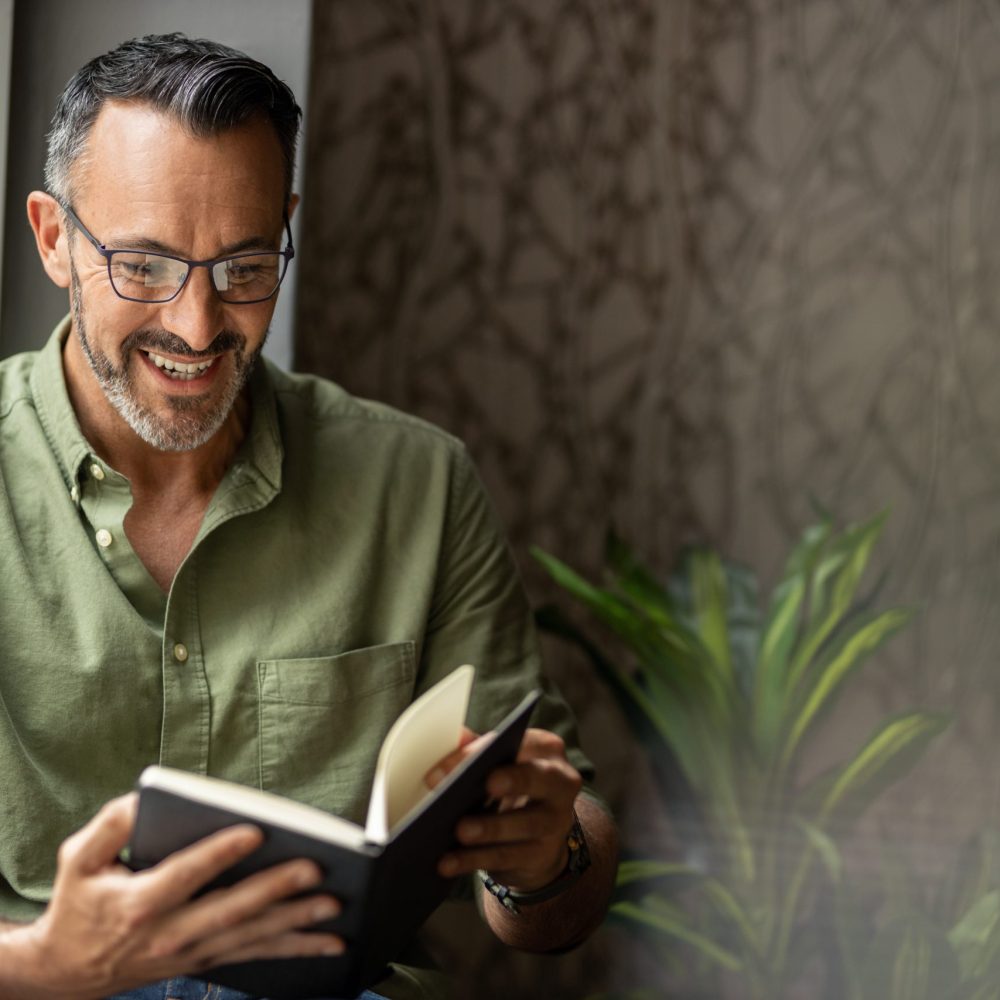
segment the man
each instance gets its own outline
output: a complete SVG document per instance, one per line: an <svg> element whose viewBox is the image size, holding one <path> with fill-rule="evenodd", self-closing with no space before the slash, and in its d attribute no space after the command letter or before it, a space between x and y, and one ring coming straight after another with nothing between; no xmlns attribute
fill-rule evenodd
<svg viewBox="0 0 1000 1000"><path fill-rule="evenodd" d="M376 751L390 723L412 699L463 661L478 664L471 724L484 731L539 680L529 613L488 503L459 443L433 427L376 404L358 401L323 380L283 374L259 358L291 248L292 178L299 114L292 95L265 67L228 48L175 35L134 40L85 66L67 85L50 131L45 191L30 194L27 211L46 273L69 292L71 312L42 351L0 364L0 536L5 547L0 602L4 657L0 684L0 998L204 996L204 987L184 978L217 964L261 957L338 953L344 941L307 928L337 911L337 899L302 893L319 880L314 866L299 859L195 899L198 889L261 843L258 830L234 827L178 853L150 872L133 875L116 860L130 833L136 801L127 792L141 768L154 761L268 788L358 820L367 799ZM500 939L516 947L545 951L573 946L602 918L613 878L616 837L611 819L580 787L587 769L561 701L547 693L515 764L492 773L488 788L512 808L459 824L460 848L439 862L447 877L482 872L484 918ZM401 961L373 995L433 996L434 975ZM460 748L427 777L432 784L463 755Z"/></svg>

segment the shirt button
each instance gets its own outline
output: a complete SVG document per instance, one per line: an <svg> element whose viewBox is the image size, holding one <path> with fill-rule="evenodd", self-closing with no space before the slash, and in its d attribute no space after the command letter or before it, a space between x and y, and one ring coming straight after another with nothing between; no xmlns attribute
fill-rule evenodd
<svg viewBox="0 0 1000 1000"><path fill-rule="evenodd" d="M182 663L187 661L189 654L185 645L181 643L176 643L173 648L173 655L176 661Z"/></svg>
<svg viewBox="0 0 1000 1000"><path fill-rule="evenodd" d="M90 473L93 478L98 481L103 481L105 478L105 472L99 464L95 463L90 466Z"/></svg>
<svg viewBox="0 0 1000 1000"><path fill-rule="evenodd" d="M99 529L96 534L96 542L103 548L107 548L113 543L113 535L107 529Z"/></svg>

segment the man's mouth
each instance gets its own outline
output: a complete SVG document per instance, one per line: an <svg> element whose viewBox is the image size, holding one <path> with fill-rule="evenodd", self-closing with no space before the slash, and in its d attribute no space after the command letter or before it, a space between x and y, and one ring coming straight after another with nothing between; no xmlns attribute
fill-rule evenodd
<svg viewBox="0 0 1000 1000"><path fill-rule="evenodd" d="M210 359L206 361L190 363L183 363L166 358L148 350L142 352L166 375L173 380L182 381L189 381L203 376L218 359L218 357Z"/></svg>

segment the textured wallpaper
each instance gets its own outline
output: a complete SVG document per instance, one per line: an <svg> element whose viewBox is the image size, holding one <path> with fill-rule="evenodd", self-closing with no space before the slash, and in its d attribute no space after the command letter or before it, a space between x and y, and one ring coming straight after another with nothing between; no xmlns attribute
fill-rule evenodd
<svg viewBox="0 0 1000 1000"><path fill-rule="evenodd" d="M1000 300L1000 5L972 0L325 0L317 2L296 364L436 421L466 439L496 500L537 599L549 594L525 547L535 542L594 575L599 571L603 532L612 524L657 566L666 567L682 543L707 540L773 581L791 543L820 506L847 520L891 511L880 559L884 599L919 604L920 622L892 644L866 690L829 736L831 748L891 708L917 704L953 709L957 718L947 745L908 787L904 825L929 849L994 816L1000 637ZM587 726L591 688L569 679Z"/></svg>

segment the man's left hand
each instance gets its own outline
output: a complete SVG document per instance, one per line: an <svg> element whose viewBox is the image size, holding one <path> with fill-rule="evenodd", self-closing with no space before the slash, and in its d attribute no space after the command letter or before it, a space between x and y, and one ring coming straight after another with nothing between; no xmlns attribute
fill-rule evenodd
<svg viewBox="0 0 1000 1000"><path fill-rule="evenodd" d="M563 740L556 734L540 729L527 729L515 763L492 771L487 782L487 792L499 805L498 812L464 817L457 826L456 835L463 848L446 854L439 863L439 872L447 878L484 869L496 880L518 891L529 892L548 884L560 875L568 862L567 836L574 822L574 804L582 783L581 775L568 761ZM460 748L448 755L427 775L426 782L432 787L479 746L479 740L490 739L490 734L480 738L465 728Z"/></svg>

